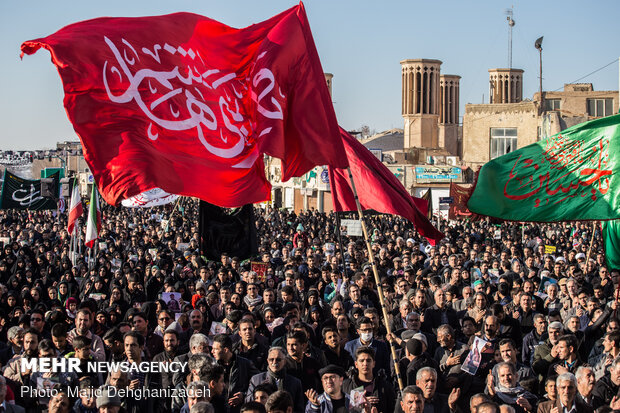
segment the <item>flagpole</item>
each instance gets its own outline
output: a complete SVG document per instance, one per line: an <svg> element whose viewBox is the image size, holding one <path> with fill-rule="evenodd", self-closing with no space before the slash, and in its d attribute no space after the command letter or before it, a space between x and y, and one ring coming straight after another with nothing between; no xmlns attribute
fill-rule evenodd
<svg viewBox="0 0 620 413"><path fill-rule="evenodd" d="M617 317L618 308L618 304L620 299L620 282L616 288L615 299L615 305L616 307L613 312L612 317L615 318ZM613 282L612 280L612 284L613 286Z"/></svg>
<svg viewBox="0 0 620 413"><path fill-rule="evenodd" d="M69 252L72 265L73 266L75 266L75 255L74 251L75 245L75 226L71 234L70 241L70 252Z"/></svg>
<svg viewBox="0 0 620 413"><path fill-rule="evenodd" d="M76 233L76 244L78 252L78 256L81 256L82 251L81 236L81 228L79 227L79 223L76 222L76 228L77 226Z"/></svg>
<svg viewBox="0 0 620 413"><path fill-rule="evenodd" d="M359 200L350 166L347 169L359 216L369 256L370 263L372 267L380 302L387 335L392 335L390 324L388 320L388 316L382 287L378 273L377 264L375 260L369 240L367 229L365 224L364 215ZM404 387L402 378L400 372L396 351L392 341L388 340L390 346L394 369L397 379L401 393Z"/></svg>
<svg viewBox="0 0 620 413"><path fill-rule="evenodd" d="M589 262L593 246L593 243L595 235L596 229L596 225L597 221L593 221L592 230L592 234L588 251L586 259L586 267L583 272L587 271L587 266Z"/></svg>
<svg viewBox="0 0 620 413"><path fill-rule="evenodd" d="M93 269L94 249L94 244L92 248L91 246L89 249L89 266L88 264L89 271Z"/></svg>
<svg viewBox="0 0 620 413"><path fill-rule="evenodd" d="M344 274L346 270L346 264L344 260L344 252L341 235L341 225L340 218L338 214L338 211L333 211L335 212L337 229L339 248L340 248L342 264L342 275L344 278Z"/></svg>
<svg viewBox="0 0 620 413"><path fill-rule="evenodd" d="M93 255L93 268L97 267L95 265L97 260L98 248L98 239L95 240Z"/></svg>

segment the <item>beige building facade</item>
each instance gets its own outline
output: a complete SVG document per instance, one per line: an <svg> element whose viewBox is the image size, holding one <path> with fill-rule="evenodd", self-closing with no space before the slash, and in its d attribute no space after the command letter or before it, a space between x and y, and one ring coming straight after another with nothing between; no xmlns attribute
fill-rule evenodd
<svg viewBox="0 0 620 413"><path fill-rule="evenodd" d="M468 104L465 108L465 115L463 121L463 150L462 159L464 163L475 170L499 154L507 153L537 141L537 129L540 123L538 115L538 105L534 102L519 102L521 103L483 104Z"/></svg>
<svg viewBox="0 0 620 413"><path fill-rule="evenodd" d="M463 120L463 141L462 160L464 164L476 170L485 163L497 157L536 142L545 137L558 133L571 126L600 117L618 113L618 91L595 91L592 84L565 84L563 91L543 92L543 100L538 92L530 100L522 100L523 71L518 69L490 69L489 74L491 104L466 104Z"/></svg>

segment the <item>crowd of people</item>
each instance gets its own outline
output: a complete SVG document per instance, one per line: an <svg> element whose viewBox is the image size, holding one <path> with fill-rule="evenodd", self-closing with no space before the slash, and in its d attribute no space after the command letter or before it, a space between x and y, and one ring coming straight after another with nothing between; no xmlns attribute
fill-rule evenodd
<svg viewBox="0 0 620 413"><path fill-rule="evenodd" d="M395 216L368 215L371 248L379 280L377 285L365 240L339 233L335 215L310 211L299 213L267 207L254 209L259 243L258 255L247 261L223 252L219 261L207 261L201 253L197 201L183 197L182 207L169 205L150 209L103 208L103 225L95 252L84 249L73 255L66 215L45 211L0 210L0 365L0 412L120 412L341 413L349 411L380 412L530 412L559 413L606 412L620 409L620 320L616 317L620 270L607 268L599 230L595 223L524 224L464 220L439 222L445 238L434 246L420 236L410 222ZM46 371L30 361L51 360L73 361L80 371ZM160 369L92 369L93 362L160 365Z"/></svg>

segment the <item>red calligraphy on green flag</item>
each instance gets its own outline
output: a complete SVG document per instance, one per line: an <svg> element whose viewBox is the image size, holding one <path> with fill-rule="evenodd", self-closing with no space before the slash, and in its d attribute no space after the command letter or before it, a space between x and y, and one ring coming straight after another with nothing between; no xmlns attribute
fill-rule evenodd
<svg viewBox="0 0 620 413"><path fill-rule="evenodd" d="M467 204L471 212L507 220L522 221L547 222L573 220L604 220L620 218L618 176L620 165L620 115L614 115L574 126L548 138L492 160L483 166L479 173L473 193Z"/></svg>

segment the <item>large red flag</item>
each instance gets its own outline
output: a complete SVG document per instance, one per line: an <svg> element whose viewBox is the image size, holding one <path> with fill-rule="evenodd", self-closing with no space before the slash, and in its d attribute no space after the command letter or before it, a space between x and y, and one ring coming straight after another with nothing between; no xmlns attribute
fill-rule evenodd
<svg viewBox="0 0 620 413"><path fill-rule="evenodd" d="M402 216L412 222L420 234L428 239L432 246L445 236L435 228L427 218L428 201L410 196L399 180L366 148L347 132L341 128L341 134L362 209L370 209L378 212ZM329 167L329 176L333 202L335 211L357 211L355 200L347 170Z"/></svg>
<svg viewBox="0 0 620 413"><path fill-rule="evenodd" d="M301 175L316 165L329 164L347 167L336 118L302 3L264 22L242 29L235 29L203 16L187 13L135 18L100 18L70 25L47 37L25 42L21 45L22 53L33 54L41 47L48 49L62 79L65 95L64 104L69 117L82 142L85 157L105 201L115 206L122 200L154 188L160 188L169 193L194 196L220 206L233 207L269 199L270 185L264 176L263 153L282 159L283 180Z"/></svg>

